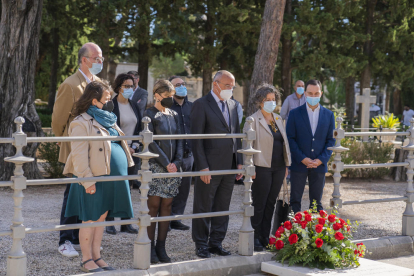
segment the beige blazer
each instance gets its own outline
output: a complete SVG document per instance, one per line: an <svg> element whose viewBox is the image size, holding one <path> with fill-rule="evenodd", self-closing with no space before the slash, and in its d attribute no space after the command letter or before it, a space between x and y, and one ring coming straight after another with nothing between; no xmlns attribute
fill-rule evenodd
<svg viewBox="0 0 414 276"><path fill-rule="evenodd" d="M87 84L87 82L85 78L79 70L77 70L76 73L69 77L59 86L53 110L51 127L53 132L55 136L59 137L64 136L68 136L68 129L70 124L74 118L71 114L74 109L74 104L82 95ZM69 154L71 150L69 142L62 142L60 146L59 158L59 162L66 163ZM100 78L95 77L96 81L100 81Z"/></svg>
<svg viewBox="0 0 414 276"><path fill-rule="evenodd" d="M253 148L262 152L255 154L253 158L255 166L258 166L270 168L271 166L274 139L272 134L260 109L251 116L254 120L252 127L256 132L256 139L253 143ZM275 121L278 128L281 133L284 140L284 149L283 153L286 166L291 166L291 157L289 145L285 129L282 118L278 115L276 113L272 113ZM248 130L248 125L247 122L244 126L244 131Z"/></svg>
<svg viewBox="0 0 414 276"><path fill-rule="evenodd" d="M66 163L63 174L69 176L75 175L78 177L91 177L105 175L110 175L111 145L111 141L77 141L75 142L71 142L71 150ZM110 135L108 131L92 117L86 113L83 113L75 118L71 123L69 127L69 136L108 136ZM127 143L124 139L121 144L126 154L129 167L134 166L134 163L128 147ZM94 182L80 182L86 189L96 183ZM124 136L124 134L119 127L115 124L114 128L119 132L120 136Z"/></svg>

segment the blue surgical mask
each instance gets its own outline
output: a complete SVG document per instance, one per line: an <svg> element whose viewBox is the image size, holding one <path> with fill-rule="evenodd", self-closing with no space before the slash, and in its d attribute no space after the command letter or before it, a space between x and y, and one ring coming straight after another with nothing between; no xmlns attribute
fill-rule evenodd
<svg viewBox="0 0 414 276"><path fill-rule="evenodd" d="M125 89L125 87L122 94L125 99L129 99L132 95L134 92L132 88Z"/></svg>
<svg viewBox="0 0 414 276"><path fill-rule="evenodd" d="M310 105L312 106L316 106L320 101L320 97L311 97L307 96L306 98L306 102Z"/></svg>
<svg viewBox="0 0 414 276"><path fill-rule="evenodd" d="M102 71L103 65L102 63L92 63L92 67L90 68L88 68L90 73L93 75L97 75L98 74Z"/></svg>
<svg viewBox="0 0 414 276"><path fill-rule="evenodd" d="M276 101L268 101L264 102L263 110L267 112L268 113L272 113L276 107Z"/></svg>
<svg viewBox="0 0 414 276"><path fill-rule="evenodd" d="M180 97L184 97L187 96L187 88L185 86L181 85L181 86L175 88L175 93L176 91L175 95Z"/></svg>
<svg viewBox="0 0 414 276"><path fill-rule="evenodd" d="M302 95L304 92L304 88L302 87L297 87L296 93L299 93L297 94Z"/></svg>

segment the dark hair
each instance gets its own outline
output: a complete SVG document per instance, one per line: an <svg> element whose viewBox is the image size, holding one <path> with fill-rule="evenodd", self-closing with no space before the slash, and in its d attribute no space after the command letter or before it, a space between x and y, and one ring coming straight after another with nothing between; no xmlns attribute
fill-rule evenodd
<svg viewBox="0 0 414 276"><path fill-rule="evenodd" d="M408 104L404 104L404 108L405 107L411 108L410 107Z"/></svg>
<svg viewBox="0 0 414 276"><path fill-rule="evenodd" d="M275 95L275 99L277 103L280 100L281 96L281 94L277 88L272 85L265 83L258 87L254 95L253 99L253 103L254 103L256 107L259 107L262 102L266 99L267 95L271 93Z"/></svg>
<svg viewBox="0 0 414 276"><path fill-rule="evenodd" d="M171 82L173 80L177 78L182 78L179 76L176 75L172 76L167 80Z"/></svg>
<svg viewBox="0 0 414 276"><path fill-rule="evenodd" d="M121 73L116 78L113 84L112 83L112 88L115 93L118 94L121 87L124 82L129 79L133 81L131 82L134 82L134 78L130 75L129 74Z"/></svg>
<svg viewBox="0 0 414 276"><path fill-rule="evenodd" d="M160 80L156 82L153 89L153 94L162 94L166 92L169 93L176 90L175 89L173 85L172 85L170 81L164 80Z"/></svg>
<svg viewBox="0 0 414 276"><path fill-rule="evenodd" d="M307 81L305 85L305 92L307 89L308 85L312 85L319 86L319 87L322 92L322 85L320 81L315 79L313 79L308 81Z"/></svg>
<svg viewBox="0 0 414 276"><path fill-rule="evenodd" d="M111 92L112 90L107 81L102 80L102 82L93 81L87 85L81 97L75 103L75 105L74 112L71 114L75 117L87 111L89 107L90 107L93 99L98 99L96 100L100 101L103 95L104 91L107 91Z"/></svg>
<svg viewBox="0 0 414 276"><path fill-rule="evenodd" d="M140 78L140 77L137 71L128 71L127 73L128 75L132 75L136 78Z"/></svg>

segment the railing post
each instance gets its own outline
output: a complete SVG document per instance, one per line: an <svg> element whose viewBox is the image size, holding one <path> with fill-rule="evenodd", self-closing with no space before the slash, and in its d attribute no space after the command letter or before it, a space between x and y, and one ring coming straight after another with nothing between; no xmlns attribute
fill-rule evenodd
<svg viewBox="0 0 414 276"><path fill-rule="evenodd" d="M12 135L15 140L13 144L16 149L16 154L11 157L6 157L4 160L15 164L14 176L10 177L13 182L12 187L14 191L13 197L14 203L14 214L11 227L13 243L7 258L7 276L19 276L27 274L27 258L22 246L22 240L25 236L25 227L23 224L24 220L22 214L22 201L24 196L22 191L26 188L26 177L24 177L23 164L25 163L34 161L34 158L24 156L22 152L23 147L27 145L27 135L22 130L22 126L25 121L23 117L17 117L14 121L17 126L17 131Z"/></svg>
<svg viewBox="0 0 414 276"><path fill-rule="evenodd" d="M333 178L334 180L334 190L332 194L332 197L330 201L330 206L333 207L342 208L342 201L340 191L340 186L341 172L343 171L344 165L341 159L341 153L350 149L341 146L341 141L345 136L345 132L342 128L342 124L343 120L342 117L337 117L336 122L337 120L337 126L334 130L333 136L336 140L335 147L329 147L328 150L332 150L335 153L334 160L332 163L332 168L334 172Z"/></svg>
<svg viewBox="0 0 414 276"><path fill-rule="evenodd" d="M244 168L245 172L245 177L244 182L245 188L243 204L243 210L244 210L242 226L239 232L239 247L238 252L240 255L249 256L253 255L254 235L254 230L251 224L251 218L254 214L254 208L252 205L251 186L253 182L252 178L255 174L255 167L253 161L253 155L260 152L260 151L253 149L252 145L254 140L256 139L256 132L252 128L252 124L255 120L251 117L246 118L246 122L250 128L246 132L246 138L247 144L246 148L238 151L238 152L246 155Z"/></svg>
<svg viewBox="0 0 414 276"><path fill-rule="evenodd" d="M406 208L403 214L402 223L402 235L413 236L414 234L414 211L413 209L414 195L413 181L414 169L414 119L413 117L410 121L410 128L408 129L409 135L409 144L401 149L409 151L406 161L408 163L407 170L407 183L406 198L407 196L406 204Z"/></svg>
<svg viewBox="0 0 414 276"><path fill-rule="evenodd" d="M144 130L140 134L142 137L143 151L138 153L134 153L133 156L141 158L142 161L141 168L138 173L140 176L141 185L140 189L141 193L140 200L139 223L139 230L137 238L134 244L134 255L133 266L137 269L148 269L150 266L151 241L148 237L148 228L151 224L148 206L147 204L149 187L148 183L152 181L152 173L149 169L149 159L156 157L158 157L158 154L151 153L148 148L149 144L153 142L153 133L149 130L148 125L151 121L149 117L145 117L141 120L144 124Z"/></svg>

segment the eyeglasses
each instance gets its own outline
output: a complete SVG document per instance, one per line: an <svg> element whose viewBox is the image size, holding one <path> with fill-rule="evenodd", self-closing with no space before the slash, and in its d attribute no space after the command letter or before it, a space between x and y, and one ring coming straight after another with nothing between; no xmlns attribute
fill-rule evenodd
<svg viewBox="0 0 414 276"><path fill-rule="evenodd" d="M122 86L126 88L126 89L133 88L134 88L134 85L120 85Z"/></svg>
<svg viewBox="0 0 414 276"><path fill-rule="evenodd" d="M181 82L183 83L179 83L175 84L176 89L177 88L181 86L187 87L186 86L186 82Z"/></svg>
<svg viewBox="0 0 414 276"><path fill-rule="evenodd" d="M236 86L232 86L229 84L225 84L224 86L228 89L232 89L232 90L236 88ZM219 83L221 82L217 81L215 82Z"/></svg>
<svg viewBox="0 0 414 276"><path fill-rule="evenodd" d="M104 57L99 58L101 57L94 58L86 56L84 57L89 58L95 59L94 60L98 63L103 63L104 61Z"/></svg>

